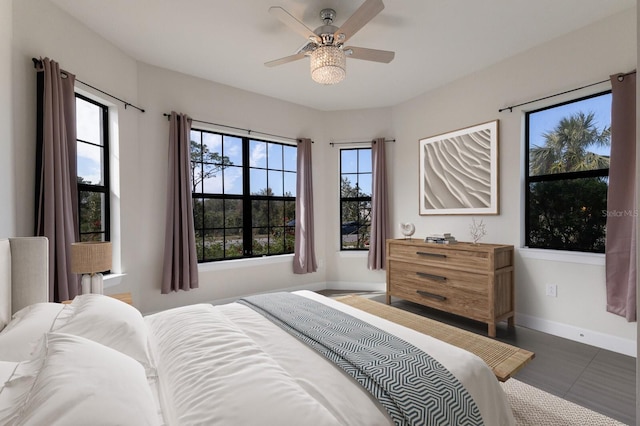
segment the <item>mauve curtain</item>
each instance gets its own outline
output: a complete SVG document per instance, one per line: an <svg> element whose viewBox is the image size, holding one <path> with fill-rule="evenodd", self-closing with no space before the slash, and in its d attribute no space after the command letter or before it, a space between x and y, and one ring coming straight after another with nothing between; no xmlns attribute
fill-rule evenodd
<svg viewBox="0 0 640 426"><path fill-rule="evenodd" d="M198 287L198 274L192 204L190 166L190 118L186 115L177 113L172 111L169 119L170 123L169 152L169 170L167 184L166 230L165 239L163 276L161 294L167 294L172 291L183 290L187 291Z"/></svg>
<svg viewBox="0 0 640 426"><path fill-rule="evenodd" d="M374 270L385 269L386 253L386 240L389 234L388 217L388 202L387 181L385 143L385 138L378 138L372 142L372 196L371 219L370 245L368 256L368 268Z"/></svg>
<svg viewBox="0 0 640 426"><path fill-rule="evenodd" d="M46 58L41 60L38 70L37 85L37 122L36 167L35 235L48 237L49 246L49 295L51 301L71 300L79 293L77 276L70 271L70 247L78 238L78 205L76 159L76 113L74 88L75 76L69 72L61 71L58 63Z"/></svg>
<svg viewBox="0 0 640 426"><path fill-rule="evenodd" d="M636 73L611 76L612 91L611 144L608 197L607 201L606 268L607 311L623 316L629 321L636 321L637 316L636 295L636 279L637 273L636 260L636 214L637 210L636 195L636 111L635 99L636 95Z"/></svg>
<svg viewBox="0 0 640 426"><path fill-rule="evenodd" d="M317 271L317 265L314 245L315 241L314 232L313 197L312 172L312 140L304 138L298 140L297 159L296 207L295 239L293 265L293 272L297 274L311 273Z"/></svg>

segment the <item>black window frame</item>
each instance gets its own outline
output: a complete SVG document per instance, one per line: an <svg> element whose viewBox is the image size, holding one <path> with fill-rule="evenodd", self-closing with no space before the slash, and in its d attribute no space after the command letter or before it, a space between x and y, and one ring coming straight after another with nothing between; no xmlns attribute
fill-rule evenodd
<svg viewBox="0 0 640 426"><path fill-rule="evenodd" d="M352 147L350 148L340 148L340 155L339 175L340 185L339 192L340 196L339 209L340 228L339 233L340 247L340 251L368 251L369 247L371 220L372 196L360 195L353 197L344 197L342 191L343 174L353 174L357 175L356 186L359 188L360 176L368 174L371 178L371 184L373 184L373 172L371 163L369 166L369 171L363 172L360 171L360 151L369 151L371 157L372 151L372 147ZM368 209L362 205L368 205L369 217L369 221L360 222L360 214L357 220L344 222L344 204L357 202L359 211ZM357 162L356 173L343 173L343 157L342 153L346 151L357 151ZM356 234L356 246L352 247L346 246L344 236Z"/></svg>
<svg viewBox="0 0 640 426"><path fill-rule="evenodd" d="M98 184L77 183L78 198L78 212L79 234L80 241L111 241L111 235L110 170L110 150L109 127L109 107L95 100L76 92L75 97L92 104L100 108L102 132L102 145L98 145L94 143L76 138L77 143L85 143L102 149L102 175L103 185ZM80 201L80 194L83 192L90 192L102 194L103 198L104 218L102 226L103 231L95 231L83 232L80 228L82 221L82 207ZM100 238L87 238L87 236L98 236L99 234Z"/></svg>
<svg viewBox="0 0 640 426"><path fill-rule="evenodd" d="M197 241L196 248L199 263L209 263L240 259L254 258L293 254L295 246L295 211L296 197L284 194L284 185L285 173L294 173L294 178L298 171L285 168L285 152L284 147L298 149L297 144L293 144L247 136L243 136L194 127L192 131L221 136L224 150L224 138L232 138L241 140L242 146L242 166L230 164L222 167L221 172L228 167L242 167L242 194L225 194L223 185L223 193L204 193L204 182L201 187L203 192L192 192L194 226L195 236ZM206 200L217 200L224 206L227 201L239 201L242 206L242 226L227 226L227 221L225 207L222 207L222 226L206 226ZM272 144L283 146L282 159L282 169L270 168L267 159L267 167L257 167L250 164L251 145L253 141L261 143ZM270 171L282 173L283 196L251 194L251 170L265 170L268 177ZM207 233L221 232L223 238L222 251L223 257L208 257L205 249ZM242 235L241 254L233 255L227 255L231 250L227 246L225 238L229 229L241 229ZM256 225L252 212L253 206L259 202L267 202L267 225ZM254 252L253 230L267 228L265 251ZM271 203L282 203L283 213L282 223L275 225L271 217L272 213ZM277 252L271 248L282 238L282 250ZM202 220L198 224L196 208L203 208L200 213ZM293 210L293 217L284 216L288 208ZM266 192L272 188L267 184ZM200 137L201 148L204 138ZM208 164L201 160L199 164ZM197 203L201 198L202 204ZM222 177L224 183L224 173Z"/></svg>
<svg viewBox="0 0 640 426"><path fill-rule="evenodd" d="M599 92L529 111L525 111L525 142L524 169L525 173L524 180L525 205L524 212L524 246L528 248L566 251L590 253L604 253L604 244L600 250L586 250L583 248L574 248L565 245L561 246L544 245L544 246L533 244L531 240L531 196L531 185L540 182L575 181L580 179L599 178L608 178L609 174L609 168L580 171L554 173L548 174L530 175L530 166L531 162L530 155L530 118L532 114L587 100L606 95L611 94L611 89ZM593 214L598 214L602 216L606 223L606 211L598 211ZM604 234L606 236L606 224Z"/></svg>

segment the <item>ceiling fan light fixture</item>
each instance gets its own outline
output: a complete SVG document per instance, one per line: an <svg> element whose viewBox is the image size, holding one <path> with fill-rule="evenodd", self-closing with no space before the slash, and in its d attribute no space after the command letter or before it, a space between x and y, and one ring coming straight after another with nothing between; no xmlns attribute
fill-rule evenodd
<svg viewBox="0 0 640 426"><path fill-rule="evenodd" d="M327 85L336 84L342 81L346 75L346 56L342 49L336 46L330 45L320 46L313 51L310 56L310 66L311 76L314 81L318 83Z"/></svg>

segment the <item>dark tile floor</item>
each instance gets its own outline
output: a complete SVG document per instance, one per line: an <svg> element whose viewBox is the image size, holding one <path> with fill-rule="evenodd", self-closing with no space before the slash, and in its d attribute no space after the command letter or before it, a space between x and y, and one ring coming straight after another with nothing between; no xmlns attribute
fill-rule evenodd
<svg viewBox="0 0 640 426"><path fill-rule="evenodd" d="M508 328L505 322L498 325L496 339L517 346L535 353L535 358L519 372L514 377L518 380L608 416L629 425L635 425L636 387L636 359L631 357L522 327ZM396 298L391 301L393 306L453 325L486 336L487 329L485 324L442 312ZM331 296L347 293L357 293L384 303L385 297L383 293L376 293L335 290L324 290L319 293Z"/></svg>

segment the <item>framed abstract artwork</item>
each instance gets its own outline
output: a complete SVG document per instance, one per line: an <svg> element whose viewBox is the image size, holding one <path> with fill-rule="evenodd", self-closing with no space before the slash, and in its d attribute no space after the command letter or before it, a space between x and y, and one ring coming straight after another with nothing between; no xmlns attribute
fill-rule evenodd
<svg viewBox="0 0 640 426"><path fill-rule="evenodd" d="M498 120L489 122L426 138L419 140L419 215L464 214L498 214Z"/></svg>

